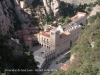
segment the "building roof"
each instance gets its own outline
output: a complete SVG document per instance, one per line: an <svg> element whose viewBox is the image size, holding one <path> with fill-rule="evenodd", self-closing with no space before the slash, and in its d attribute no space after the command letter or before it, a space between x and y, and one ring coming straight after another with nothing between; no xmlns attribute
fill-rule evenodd
<svg viewBox="0 0 100 75"><path fill-rule="evenodd" d="M69 35L70 33L71 32L65 31L64 34Z"/></svg>
<svg viewBox="0 0 100 75"><path fill-rule="evenodd" d="M64 30L67 30L75 26L78 26L78 24L74 22L70 22L70 23L64 26L63 27Z"/></svg>
<svg viewBox="0 0 100 75"><path fill-rule="evenodd" d="M61 38L65 36L70 34L70 33L66 31L67 32L64 32L62 27L60 25L56 28L52 28L52 31L60 31L61 32L60 37ZM45 32L41 31L40 34L41 35L47 37L51 38L50 37L50 32Z"/></svg>
<svg viewBox="0 0 100 75"><path fill-rule="evenodd" d="M50 37L50 33L49 32L45 32L41 31L40 34L41 35L45 36L46 37Z"/></svg>
<svg viewBox="0 0 100 75"><path fill-rule="evenodd" d="M79 12L76 14L81 14L85 15L87 13L83 12Z"/></svg>
<svg viewBox="0 0 100 75"><path fill-rule="evenodd" d="M57 27L55 27L50 25L47 25L43 27L47 29L43 30L46 32L48 32L53 29Z"/></svg>
<svg viewBox="0 0 100 75"><path fill-rule="evenodd" d="M68 65L64 64L61 66L61 69L66 70L67 66Z"/></svg>
<svg viewBox="0 0 100 75"><path fill-rule="evenodd" d="M75 19L79 16L75 15L72 17L71 16L71 20Z"/></svg>
<svg viewBox="0 0 100 75"><path fill-rule="evenodd" d="M71 16L71 20L76 19L78 16L79 18L80 13L82 15L86 15L86 13L84 12L78 12L77 14L72 17Z"/></svg>
<svg viewBox="0 0 100 75"><path fill-rule="evenodd" d="M73 22L78 23L80 19L81 20L87 18L87 16L82 16L78 18L73 21Z"/></svg>

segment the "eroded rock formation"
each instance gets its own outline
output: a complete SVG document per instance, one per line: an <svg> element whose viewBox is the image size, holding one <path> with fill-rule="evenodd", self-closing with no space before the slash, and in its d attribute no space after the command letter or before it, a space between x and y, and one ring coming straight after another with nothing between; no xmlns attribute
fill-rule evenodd
<svg viewBox="0 0 100 75"><path fill-rule="evenodd" d="M0 1L0 34L4 35L8 33L10 29L13 29L14 27L12 21L14 17L13 17L12 13L13 13L11 9L12 9L12 5L10 1L8 0L2 0L4 1Z"/></svg>
<svg viewBox="0 0 100 75"><path fill-rule="evenodd" d="M43 3L46 10L46 12L48 15L52 13L54 14L54 18L55 17L59 15L60 7L59 9L60 5L60 0L43 0Z"/></svg>

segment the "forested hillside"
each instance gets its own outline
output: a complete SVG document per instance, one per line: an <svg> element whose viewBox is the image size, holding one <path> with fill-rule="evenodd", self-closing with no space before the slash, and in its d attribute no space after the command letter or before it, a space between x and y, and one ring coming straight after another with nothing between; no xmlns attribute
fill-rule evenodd
<svg viewBox="0 0 100 75"><path fill-rule="evenodd" d="M98 13L94 16L90 17L89 22L90 22L89 25L83 26L83 29L79 38L76 43L74 43L71 49L71 54L75 53L73 54L75 54L75 58L72 63L70 66L69 64L70 68L68 70L64 71L61 70L53 73L51 74L47 73L44 75L100 75L100 13Z"/></svg>

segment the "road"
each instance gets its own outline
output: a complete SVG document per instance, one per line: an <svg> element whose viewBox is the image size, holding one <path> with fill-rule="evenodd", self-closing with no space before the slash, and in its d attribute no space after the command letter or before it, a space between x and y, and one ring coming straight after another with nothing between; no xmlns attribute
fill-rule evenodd
<svg viewBox="0 0 100 75"><path fill-rule="evenodd" d="M65 53L59 56L53 60L48 68L49 69L60 69L63 64L66 63L67 63L68 60L66 58L67 61L63 63L58 63L57 65L57 61L65 55L69 54L70 52L70 50Z"/></svg>

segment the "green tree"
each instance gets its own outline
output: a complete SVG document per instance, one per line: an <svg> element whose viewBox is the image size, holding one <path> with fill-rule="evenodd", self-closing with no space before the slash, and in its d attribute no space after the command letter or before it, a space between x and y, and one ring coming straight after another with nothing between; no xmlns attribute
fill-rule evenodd
<svg viewBox="0 0 100 75"><path fill-rule="evenodd" d="M58 18L59 22L63 23L64 22L64 18L65 17L61 16Z"/></svg>
<svg viewBox="0 0 100 75"><path fill-rule="evenodd" d="M67 18L66 16L64 23L66 24L70 22L71 21L69 15Z"/></svg>
<svg viewBox="0 0 100 75"><path fill-rule="evenodd" d="M68 69L65 73L65 75L78 75L80 74L76 71L72 69Z"/></svg>

